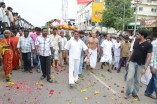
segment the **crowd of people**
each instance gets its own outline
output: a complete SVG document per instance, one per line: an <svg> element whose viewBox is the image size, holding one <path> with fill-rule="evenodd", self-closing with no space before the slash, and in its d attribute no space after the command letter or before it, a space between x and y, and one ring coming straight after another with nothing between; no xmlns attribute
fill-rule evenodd
<svg viewBox="0 0 157 104"><path fill-rule="evenodd" d="M3 60L3 67L6 77L6 81L10 81L12 70L17 70L22 67L23 72L27 72L32 73L32 65L38 73L42 73L41 80L46 78L49 83L53 83L53 80L51 78L51 69L54 68L58 71L58 66L64 67L67 63L69 67L69 84L72 88L76 82L77 83L79 77L83 77L83 69L85 69L85 66L89 66L89 69L93 74L96 68L97 62L101 62L100 68L104 70L104 66L107 66L107 71L110 73L115 70L119 73L121 72L121 68L125 66L126 72L125 78L126 82L126 87L125 98L127 99L131 93L134 98L136 98L139 100L138 94L139 88L139 84L141 81L141 75L145 74L146 70L151 70L152 76L151 80L150 80L144 95L152 98L156 98L152 96L153 91L157 92L157 76L156 72L157 68L157 42L155 33L152 38L148 37L148 33L143 30L138 31L136 35L131 41L128 36L122 36L122 35L111 37L110 33L102 34L96 34L93 30L91 34L85 33L82 31L74 31L70 34L68 30L59 30L56 28L51 29L49 34L48 28L41 28L37 27L31 30L21 28L17 31L13 30L6 30L3 32L4 38L0 38L0 47L1 57Z"/></svg>
<svg viewBox="0 0 157 104"><path fill-rule="evenodd" d="M22 18L21 17L17 12L13 12L13 8L8 6L7 8L5 2L0 2L0 34L3 33L4 30L7 29L11 30L12 29L17 29L21 27L27 28L31 28L32 26L33 25L29 23L29 22Z"/></svg>

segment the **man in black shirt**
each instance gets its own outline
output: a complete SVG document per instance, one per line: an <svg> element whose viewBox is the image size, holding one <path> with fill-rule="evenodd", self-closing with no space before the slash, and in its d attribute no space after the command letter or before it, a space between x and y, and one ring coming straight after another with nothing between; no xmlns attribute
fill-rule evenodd
<svg viewBox="0 0 157 104"><path fill-rule="evenodd" d="M133 50L128 60L127 65L129 65L128 68L129 66L128 72L126 86L125 98L127 99L131 93L133 97L139 100L139 98L137 94L139 90L139 85L141 77L141 74L145 74L145 73L150 62L152 50L152 45L147 40L146 42L146 37L148 36L147 32L143 30L140 30L137 35L137 39L134 43ZM133 85L133 91L131 91L132 87Z"/></svg>

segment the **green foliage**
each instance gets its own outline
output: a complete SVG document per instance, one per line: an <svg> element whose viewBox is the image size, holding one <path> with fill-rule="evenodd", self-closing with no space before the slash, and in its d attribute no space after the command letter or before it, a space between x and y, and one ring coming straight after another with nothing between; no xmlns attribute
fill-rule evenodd
<svg viewBox="0 0 157 104"><path fill-rule="evenodd" d="M134 11L132 7L131 9L131 4L130 0L107 0L105 1L106 5L106 9L103 14L102 20L102 24L106 26L107 27L113 27L117 30L122 30L123 26L123 22L125 26L130 22L134 21ZM125 6L125 18L124 15L124 4ZM124 16L124 21L123 19Z"/></svg>

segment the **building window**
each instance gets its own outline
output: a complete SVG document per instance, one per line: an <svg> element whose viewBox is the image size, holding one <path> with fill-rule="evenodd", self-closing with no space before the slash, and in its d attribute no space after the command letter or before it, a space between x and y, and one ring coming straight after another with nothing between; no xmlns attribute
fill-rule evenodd
<svg viewBox="0 0 157 104"><path fill-rule="evenodd" d="M157 12L157 9L156 8L152 8L151 11L152 12Z"/></svg>
<svg viewBox="0 0 157 104"><path fill-rule="evenodd" d="M143 11L143 7L139 7L139 11Z"/></svg>

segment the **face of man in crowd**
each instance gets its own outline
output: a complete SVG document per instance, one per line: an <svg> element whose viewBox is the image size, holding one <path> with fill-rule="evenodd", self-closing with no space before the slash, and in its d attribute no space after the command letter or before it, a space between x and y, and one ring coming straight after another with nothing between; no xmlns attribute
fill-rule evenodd
<svg viewBox="0 0 157 104"><path fill-rule="evenodd" d="M4 8L7 6L5 4L1 6Z"/></svg>
<svg viewBox="0 0 157 104"><path fill-rule="evenodd" d="M47 29L43 29L43 32L42 33L44 37L46 37L48 33L48 30Z"/></svg>
<svg viewBox="0 0 157 104"><path fill-rule="evenodd" d="M78 32L74 32L74 39L78 40L79 36Z"/></svg>
<svg viewBox="0 0 157 104"><path fill-rule="evenodd" d="M83 34L79 34L81 39L85 36Z"/></svg>
<svg viewBox="0 0 157 104"><path fill-rule="evenodd" d="M14 37L15 36L13 32L11 32L11 37Z"/></svg>
<svg viewBox="0 0 157 104"><path fill-rule="evenodd" d="M60 36L63 37L64 36L64 32L60 32Z"/></svg>
<svg viewBox="0 0 157 104"><path fill-rule="evenodd" d="M136 36L138 40L141 40L141 36L142 37L140 33L136 33L138 34Z"/></svg>
<svg viewBox="0 0 157 104"><path fill-rule="evenodd" d="M96 33L92 33L92 37L95 38L96 38Z"/></svg>
<svg viewBox="0 0 157 104"><path fill-rule="evenodd" d="M55 35L57 32L56 28L53 32Z"/></svg>
<svg viewBox="0 0 157 104"><path fill-rule="evenodd" d="M66 35L69 35L69 31L66 31Z"/></svg>
<svg viewBox="0 0 157 104"><path fill-rule="evenodd" d="M23 34L23 33L21 29L19 31L20 36L21 35Z"/></svg>
<svg viewBox="0 0 157 104"><path fill-rule="evenodd" d="M41 31L36 31L36 34L39 35L40 35Z"/></svg>
<svg viewBox="0 0 157 104"><path fill-rule="evenodd" d="M30 32L24 32L24 37L28 37L29 33Z"/></svg>
<svg viewBox="0 0 157 104"><path fill-rule="evenodd" d="M107 34L107 40L110 40L110 34Z"/></svg>

